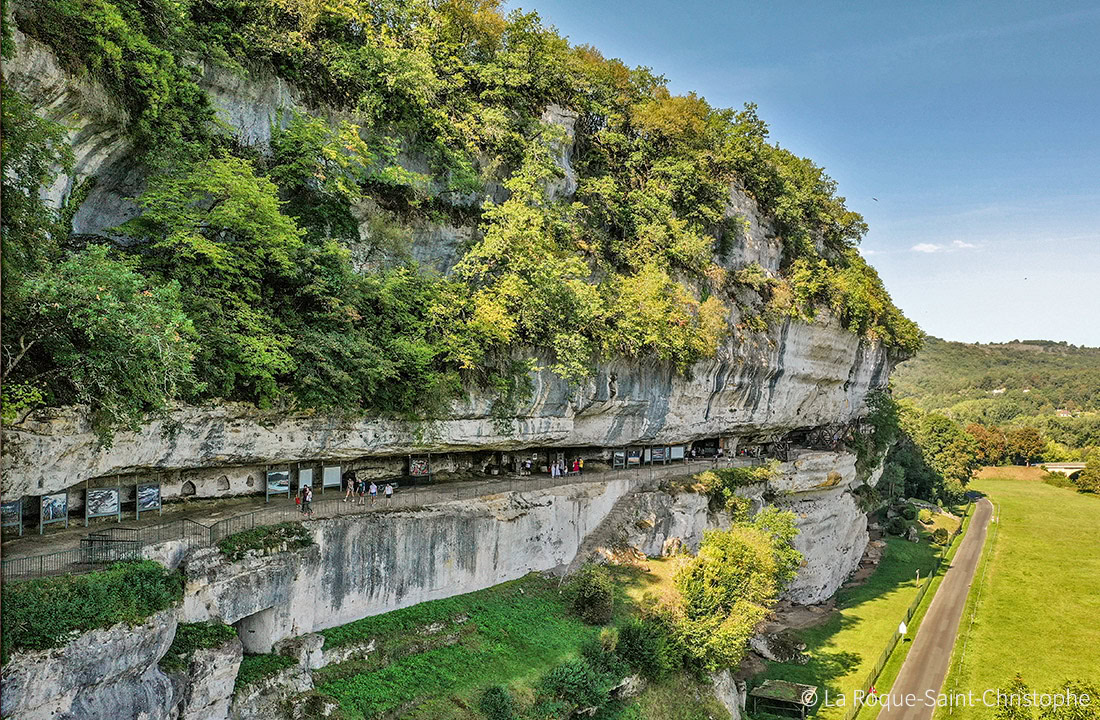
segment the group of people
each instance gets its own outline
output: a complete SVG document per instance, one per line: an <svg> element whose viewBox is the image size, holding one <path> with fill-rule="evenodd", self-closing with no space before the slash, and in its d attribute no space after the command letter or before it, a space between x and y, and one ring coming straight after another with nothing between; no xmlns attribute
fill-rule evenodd
<svg viewBox="0 0 1100 720"><path fill-rule="evenodd" d="M561 477L570 474L580 474L583 468L583 459L575 458L571 465L564 460L556 460L551 464L550 469L551 477Z"/></svg>
<svg viewBox="0 0 1100 720"><path fill-rule="evenodd" d="M347 482L347 488L343 502L351 501L359 505L366 505L366 496L370 495L371 504L375 504L379 491L379 486L372 480L368 482L366 479L352 479ZM391 503L394 492L393 483L386 483L382 491L387 503Z"/></svg>

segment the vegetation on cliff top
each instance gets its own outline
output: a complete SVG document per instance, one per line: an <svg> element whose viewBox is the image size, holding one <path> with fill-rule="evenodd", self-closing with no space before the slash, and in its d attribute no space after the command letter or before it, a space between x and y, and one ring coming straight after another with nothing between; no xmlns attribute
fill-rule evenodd
<svg viewBox="0 0 1100 720"><path fill-rule="evenodd" d="M124 111L123 123L149 173L140 217L113 232L133 241L106 251L113 238L71 237L70 220L89 184L75 187L63 209L42 205L38 190L72 159L60 126L33 115L30 100L4 88L4 167L20 169L21 182L4 185L4 324L5 412L80 401L99 408L94 424L104 437L173 401L220 398L289 406L429 416L471 380L493 387L514 387L514 348L530 345L551 352L554 372L574 380L588 375L596 356L654 357L680 371L715 352L734 320L738 331L758 330L789 317L808 319L826 306L850 329L910 353L920 344L920 332L891 302L879 278L854 249L866 228L821 168L770 143L767 128L750 105L741 111L714 108L697 95L672 96L662 77L570 44L532 12L500 13L496 0L289 2L281 0L48 0L16 7L16 26L52 49L67 70L96 79ZM335 109L352 123L292 112L277 122L268 151L243 146L217 121L196 60L241 74L281 76L303 92L310 107ZM773 220L785 251L779 275L756 266L728 269L720 263L740 242L745 223L727 211L730 185L740 185ZM410 220L477 226L473 242L454 272L441 278L419 268L407 255ZM562 129L541 119L551 104L577 113L573 158L579 188L571 199L550 197L545 188L561 174L552 157ZM91 313L104 316L99 332L83 332L73 319ZM378 270L353 272L351 244ZM137 314L112 311L114 300L127 309L135 291L146 307ZM60 288L38 287L55 275ZM86 281L89 264L102 279Z"/></svg>
<svg viewBox="0 0 1100 720"><path fill-rule="evenodd" d="M65 644L75 635L88 630L105 628L120 622L140 623L153 614L179 602L183 595L182 574L168 570L154 561L118 563L108 569L78 576L68 575L15 582L5 582L2 591L2 624L3 662L7 661L13 651L46 649Z"/></svg>

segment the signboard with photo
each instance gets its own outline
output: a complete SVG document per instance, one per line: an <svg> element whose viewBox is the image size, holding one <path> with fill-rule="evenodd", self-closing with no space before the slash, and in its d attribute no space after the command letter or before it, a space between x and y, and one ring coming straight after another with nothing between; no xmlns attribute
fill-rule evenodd
<svg viewBox="0 0 1100 720"><path fill-rule="evenodd" d="M68 517L67 496L66 492L49 495L45 495L40 498L40 535L44 525L59 522L65 522L65 526L68 527Z"/></svg>
<svg viewBox="0 0 1100 720"><path fill-rule="evenodd" d="M159 483L138 484L136 492L136 516L140 517L141 512L148 512L154 510L162 511L161 486Z"/></svg>
<svg viewBox="0 0 1100 720"><path fill-rule="evenodd" d="M626 456L625 451L621 450L616 450L613 454L613 468L624 468L626 461Z"/></svg>
<svg viewBox="0 0 1100 720"><path fill-rule="evenodd" d="M94 488L86 490L85 511L85 526L89 518L110 516L114 515L121 521L120 487Z"/></svg>
<svg viewBox="0 0 1100 720"><path fill-rule="evenodd" d="M666 454L667 448L663 447L655 447L651 449L651 462L664 464L666 460Z"/></svg>
<svg viewBox="0 0 1100 720"><path fill-rule="evenodd" d="M428 457L410 457L409 462L409 475L415 477L430 477L430 462Z"/></svg>
<svg viewBox="0 0 1100 720"><path fill-rule="evenodd" d="M268 470L266 477L266 498L270 498L271 495L279 495L284 494L290 497L290 474L289 470Z"/></svg>
<svg viewBox="0 0 1100 720"><path fill-rule="evenodd" d="M22 512L22 499L13 501L0 504L0 526L5 527L18 527L19 535L23 535Z"/></svg>
<svg viewBox="0 0 1100 720"><path fill-rule="evenodd" d="M322 471L322 488L331 488L329 487L341 488L341 483L342 472L340 466L325 466Z"/></svg>
<svg viewBox="0 0 1100 720"><path fill-rule="evenodd" d="M641 464L642 458L642 451L636 449L627 451L627 466L637 466Z"/></svg>

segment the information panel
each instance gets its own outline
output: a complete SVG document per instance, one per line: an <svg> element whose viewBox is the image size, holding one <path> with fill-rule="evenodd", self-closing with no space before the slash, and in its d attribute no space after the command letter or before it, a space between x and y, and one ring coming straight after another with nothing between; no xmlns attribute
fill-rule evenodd
<svg viewBox="0 0 1100 720"><path fill-rule="evenodd" d="M616 450L613 454L613 468L621 469L625 467L626 461L626 454L624 450Z"/></svg>
<svg viewBox="0 0 1100 720"><path fill-rule="evenodd" d="M267 472L266 479L266 499L269 499L271 495L280 495L285 494L289 499L290 495L290 474L289 470L274 470Z"/></svg>
<svg viewBox="0 0 1100 720"><path fill-rule="evenodd" d="M340 488L342 474L340 466L325 466L322 471L322 488Z"/></svg>
<svg viewBox="0 0 1100 720"><path fill-rule="evenodd" d="M68 526L68 517L67 496L66 492L49 495L45 495L40 498L40 521L39 528L41 534L45 525L64 521L66 529Z"/></svg>
<svg viewBox="0 0 1100 720"><path fill-rule="evenodd" d="M23 533L22 512L22 499L17 500L0 504L0 526L5 527L18 527L18 532L21 537Z"/></svg>
<svg viewBox="0 0 1100 720"><path fill-rule="evenodd" d="M312 488L313 484L313 468L299 468L298 473L298 486L299 492L306 487Z"/></svg>
<svg viewBox="0 0 1100 720"><path fill-rule="evenodd" d="M672 446L670 449L670 460L681 460L685 459L684 446Z"/></svg>
<svg viewBox="0 0 1100 720"><path fill-rule="evenodd" d="M667 457L667 447L653 447L651 450L651 462L665 464Z"/></svg>
<svg viewBox="0 0 1100 720"><path fill-rule="evenodd" d="M148 512L156 510L162 513L161 487L160 483L147 483L137 485L136 510L136 514L138 518L142 512Z"/></svg>
<svg viewBox="0 0 1100 720"><path fill-rule="evenodd" d="M627 466L639 466L642 461L642 451L638 449L627 450Z"/></svg>
<svg viewBox="0 0 1100 720"><path fill-rule="evenodd" d="M85 526L87 526L89 518L103 517L115 515L120 522L121 520L120 488L116 486L109 488L94 488L86 490L85 511Z"/></svg>

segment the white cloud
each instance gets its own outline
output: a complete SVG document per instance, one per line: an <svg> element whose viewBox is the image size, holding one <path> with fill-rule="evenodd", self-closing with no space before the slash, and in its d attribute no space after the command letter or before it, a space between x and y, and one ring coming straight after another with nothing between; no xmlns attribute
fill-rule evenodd
<svg viewBox="0 0 1100 720"><path fill-rule="evenodd" d="M921 243L913 246L911 250L915 252L930 253L940 252L946 248L944 246L930 243Z"/></svg>
<svg viewBox="0 0 1100 720"><path fill-rule="evenodd" d="M927 253L952 252L960 250L968 250L981 248L977 245L959 240L956 240L949 244L921 243L912 246L910 250L914 252Z"/></svg>

